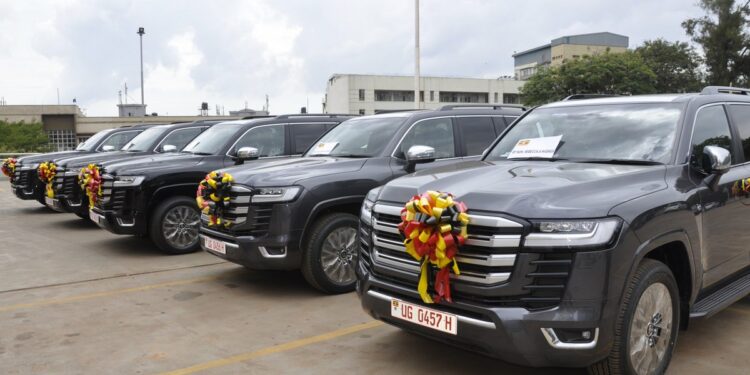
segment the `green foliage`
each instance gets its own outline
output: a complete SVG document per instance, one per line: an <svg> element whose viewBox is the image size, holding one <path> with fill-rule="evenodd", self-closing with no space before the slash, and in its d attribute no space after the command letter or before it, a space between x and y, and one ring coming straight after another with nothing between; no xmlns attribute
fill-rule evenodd
<svg viewBox="0 0 750 375"><path fill-rule="evenodd" d="M750 36L744 31L748 25L747 15L750 15L750 2L746 2L742 5L736 5L734 0L702 0L697 4L707 13L702 17L685 20L682 25L688 35L703 48L705 64L708 71L707 82L714 85L746 85L750 76L750 57L746 48L750 45Z"/></svg>
<svg viewBox="0 0 750 375"><path fill-rule="evenodd" d="M682 42L667 42L663 38L649 41L645 41L643 45L635 49L636 53L640 55L644 62L656 74L655 88L658 93L680 93L700 91L703 85L699 69L701 60L697 52L689 44Z"/></svg>
<svg viewBox="0 0 750 375"><path fill-rule="evenodd" d="M627 95L648 94L656 92L655 83L657 79L656 75L646 64L640 55L631 51L620 53L607 53L585 57L564 62L561 66L545 68L533 75L524 85L521 90L524 104L532 106L559 100L567 96L575 94L616 94Z"/></svg>
<svg viewBox="0 0 750 375"><path fill-rule="evenodd" d="M27 124L23 122L12 123L0 121L0 152L45 152L49 151L48 141L48 137L43 128L42 124L38 123Z"/></svg>

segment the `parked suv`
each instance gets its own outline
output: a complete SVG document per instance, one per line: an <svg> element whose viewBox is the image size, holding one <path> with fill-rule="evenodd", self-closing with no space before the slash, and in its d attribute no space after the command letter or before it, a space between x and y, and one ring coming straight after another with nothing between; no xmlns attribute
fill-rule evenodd
<svg viewBox="0 0 750 375"><path fill-rule="evenodd" d="M154 126L139 134L123 146L120 151L85 155L52 160L57 164L57 173L52 183L55 194L54 198L46 198L47 206L57 211L64 212L72 212L84 219L89 219L89 201L79 185L78 177L81 169L91 164L111 163L126 159L153 154L161 154L179 151L193 139L211 126L220 121L207 121Z"/></svg>
<svg viewBox="0 0 750 375"><path fill-rule="evenodd" d="M424 168L417 159L429 154L434 166L454 164L463 160L478 158L502 130L522 113L520 108L493 106L482 108L452 106L434 111L399 112L350 119L329 132L311 147L302 158L226 169L234 178L228 217L235 224L228 228L208 227L208 217L202 217L201 234L203 248L212 254L253 269L301 269L307 281L316 288L327 293L340 293L354 290L355 281L356 237L360 206L369 190L399 176Z"/></svg>
<svg viewBox="0 0 750 375"><path fill-rule="evenodd" d="M199 212L195 200L198 184L210 171L245 162L245 158L278 159L300 154L325 132L352 116L344 115L285 115L277 117L226 122L215 125L194 139L179 153L141 157L115 163L104 163L102 169L102 195L91 212L91 219L101 227L117 234L148 235L160 249L174 255L198 250ZM251 148L255 151L249 154L245 151Z"/></svg>
<svg viewBox="0 0 750 375"><path fill-rule="evenodd" d="M126 127L103 130L95 134L84 142L80 143L75 150L41 154L23 157L18 159L11 189L18 198L25 200L36 200L45 205L45 183L38 179L37 170L39 164L54 159L61 160L89 154L119 150L128 142L143 131L147 129L149 125L137 125L139 126Z"/></svg>
<svg viewBox="0 0 750 375"><path fill-rule="evenodd" d="M620 97L552 103L527 112L496 141L483 159L415 173L370 191L361 216L357 291L368 314L398 327L522 365L586 367L596 374L662 374L667 369L680 328L687 328L689 319L707 318L750 293L750 191L747 187L750 169L750 89L708 87L698 94ZM397 228L402 208L413 196L429 191L449 193L469 208L468 238L456 256L461 275L451 275L452 302L424 304L417 291L419 264L405 252L402 235Z"/></svg>

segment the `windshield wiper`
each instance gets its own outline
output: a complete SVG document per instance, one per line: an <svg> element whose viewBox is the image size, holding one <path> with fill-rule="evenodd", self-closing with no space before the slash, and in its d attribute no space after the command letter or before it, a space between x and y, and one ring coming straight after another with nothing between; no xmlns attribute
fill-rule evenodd
<svg viewBox="0 0 750 375"><path fill-rule="evenodd" d="M347 158L368 158L372 157L370 155L358 154L353 154L349 153L351 154L344 154L324 155L319 155L322 156L338 157Z"/></svg>
<svg viewBox="0 0 750 375"><path fill-rule="evenodd" d="M534 157L525 157L523 158L506 158L506 160L511 161L548 161L552 162L555 161L567 161L571 159L563 158L554 158Z"/></svg>
<svg viewBox="0 0 750 375"><path fill-rule="evenodd" d="M583 159L576 162L585 163L593 163L610 164L633 165L662 165L665 163L650 160L634 159Z"/></svg>
<svg viewBox="0 0 750 375"><path fill-rule="evenodd" d="M213 155L213 153L205 152L189 152L188 150L188 153L195 155L208 156Z"/></svg>

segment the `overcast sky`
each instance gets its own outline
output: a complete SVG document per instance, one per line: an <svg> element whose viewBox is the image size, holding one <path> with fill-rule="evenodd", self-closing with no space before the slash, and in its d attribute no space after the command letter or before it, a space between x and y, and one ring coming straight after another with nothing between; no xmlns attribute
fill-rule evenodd
<svg viewBox="0 0 750 375"><path fill-rule="evenodd" d="M129 102L141 101L137 27L144 26L145 95L148 111L166 115L196 115L201 102L224 107L227 112L245 106L260 110L268 93L272 113L295 112L309 100L310 112L320 112L327 80L333 73L413 74L413 32L414 6L411 0L266 0L209 1L165 0L156 1L0 0L0 95L9 104L56 104L58 87L62 104L76 100L88 115L116 115L117 94L127 82ZM566 1L532 0L421 0L422 74L473 77L494 77L513 74L513 52L535 47L563 35L607 31L629 36L631 49L651 38L688 41L680 24L682 20L702 14L694 0Z"/></svg>

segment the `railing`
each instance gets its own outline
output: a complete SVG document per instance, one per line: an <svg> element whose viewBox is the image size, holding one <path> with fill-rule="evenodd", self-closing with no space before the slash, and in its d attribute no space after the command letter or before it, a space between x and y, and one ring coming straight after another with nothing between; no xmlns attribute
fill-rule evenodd
<svg viewBox="0 0 750 375"><path fill-rule="evenodd" d="M3 159L9 157L15 157L22 156L37 155L41 153L0 153L0 159Z"/></svg>

